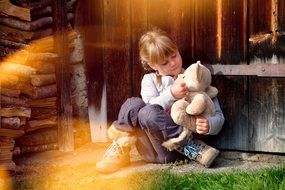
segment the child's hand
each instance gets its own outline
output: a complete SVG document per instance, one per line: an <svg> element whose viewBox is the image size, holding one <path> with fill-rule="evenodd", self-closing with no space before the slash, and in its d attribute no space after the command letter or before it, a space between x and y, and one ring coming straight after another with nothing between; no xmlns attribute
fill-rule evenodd
<svg viewBox="0 0 285 190"><path fill-rule="evenodd" d="M172 95L177 99L179 99L183 98L187 95L189 91L188 92L188 88L185 83L182 79L178 79L178 81L177 79L173 85L172 84L171 91Z"/></svg>
<svg viewBox="0 0 285 190"><path fill-rule="evenodd" d="M196 132L199 134L205 134L209 132L209 124L208 120L204 117L202 116L196 116Z"/></svg>

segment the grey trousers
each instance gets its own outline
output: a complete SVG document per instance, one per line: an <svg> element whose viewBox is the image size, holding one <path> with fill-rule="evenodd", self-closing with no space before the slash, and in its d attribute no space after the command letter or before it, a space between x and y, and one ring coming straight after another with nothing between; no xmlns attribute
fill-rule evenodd
<svg viewBox="0 0 285 190"><path fill-rule="evenodd" d="M179 136L182 130L182 127L174 123L169 113L166 112L161 106L157 105L152 105L144 103L141 98L134 97L126 100L123 105L122 105L118 116L118 120L114 121L113 125L119 130L127 132L132 133L137 136L138 140L136 146L139 153L145 161L155 163L166 163L174 161L185 157L176 151L169 151L161 145L167 139Z"/></svg>

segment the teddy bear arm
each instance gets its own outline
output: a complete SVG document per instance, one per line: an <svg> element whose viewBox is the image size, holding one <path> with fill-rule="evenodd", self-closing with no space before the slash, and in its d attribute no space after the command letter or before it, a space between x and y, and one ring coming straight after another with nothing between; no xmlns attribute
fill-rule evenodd
<svg viewBox="0 0 285 190"><path fill-rule="evenodd" d="M211 98L213 98L217 96L218 94L218 89L216 87L210 86L206 89L206 94Z"/></svg>
<svg viewBox="0 0 285 190"><path fill-rule="evenodd" d="M193 115L199 115L203 113L206 108L207 103L206 98L204 94L198 94L194 96L192 102L187 106L186 111L188 114Z"/></svg>

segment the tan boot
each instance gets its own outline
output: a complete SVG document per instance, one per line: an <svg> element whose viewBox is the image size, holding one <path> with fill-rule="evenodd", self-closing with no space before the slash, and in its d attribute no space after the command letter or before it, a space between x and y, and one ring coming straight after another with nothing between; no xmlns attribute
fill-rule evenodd
<svg viewBox="0 0 285 190"><path fill-rule="evenodd" d="M117 171L121 168L126 166L130 164L130 152L131 146L135 144L136 140L136 137L132 136L131 134L126 132L120 131L117 129L112 125L108 130L108 134L111 139L113 140L113 142L106 151L101 161L97 162L96 166L96 170L99 172L104 173L111 173Z"/></svg>
<svg viewBox="0 0 285 190"><path fill-rule="evenodd" d="M206 167L210 167L213 162L219 154L219 150L216 149L208 145L202 141L197 139L189 139L188 143L179 149L177 150L187 156L190 159L195 160Z"/></svg>

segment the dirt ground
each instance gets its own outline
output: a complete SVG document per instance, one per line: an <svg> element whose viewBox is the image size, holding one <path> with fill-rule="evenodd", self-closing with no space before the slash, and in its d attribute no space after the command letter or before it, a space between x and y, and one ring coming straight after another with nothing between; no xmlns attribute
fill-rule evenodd
<svg viewBox="0 0 285 190"><path fill-rule="evenodd" d="M49 179L44 180L49 181L58 182L57 187L49 182L45 182L46 189L61 189L60 186L64 189L93 189L91 185L97 184L95 189L106 189L103 187L98 186L98 180L106 180L118 178L123 178L135 172L142 171L169 169L174 172L181 174L192 171L195 172L209 172L213 173L217 172L230 171L234 169L245 171L253 171L259 169L284 165L285 161L285 155L262 154L222 151L211 168L206 168L194 162L170 164L155 164L145 163L140 157L134 148L131 152L131 165L119 171L112 174L101 174L95 171L96 162L101 159L108 145L109 144L95 144L89 143L77 149L73 152L48 151L46 152L22 155L14 159L15 163L17 164L17 168L14 174L19 179L27 179L39 176L48 176ZM44 179L38 179L43 181Z"/></svg>
<svg viewBox="0 0 285 190"><path fill-rule="evenodd" d="M265 167L269 167L285 163L285 155L281 155L260 153L259 154L255 153L235 152L231 151L221 151L221 153L214 163L211 168L205 168L195 162L191 162L184 164L176 164L175 166L170 164L153 164L144 162L140 157L134 147L131 152L131 165L124 169L113 174L114 175L124 175L127 173L131 173L135 171L146 170L152 170L166 168L171 167L180 172L196 171L199 172L219 172L232 169L233 168L243 170L253 170ZM20 172L22 170L27 167L34 166L44 166L61 167L70 166L74 167L82 165L95 165L102 157L109 144L95 144L91 143L83 146L77 149L73 152L47 151L45 152L22 155L14 159L17 166L16 172Z"/></svg>

